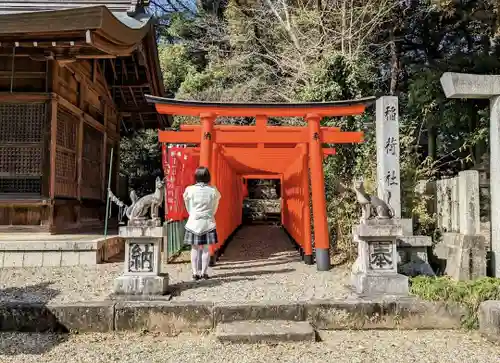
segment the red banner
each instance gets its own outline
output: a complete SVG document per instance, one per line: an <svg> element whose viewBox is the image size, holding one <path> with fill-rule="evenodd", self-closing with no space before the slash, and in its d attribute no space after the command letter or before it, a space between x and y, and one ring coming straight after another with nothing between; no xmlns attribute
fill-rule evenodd
<svg viewBox="0 0 500 363"><path fill-rule="evenodd" d="M198 162L197 157L193 155L190 148L176 146L167 148L165 144L162 147L162 154L164 174L166 178L166 211L165 216L166 220L173 220L178 221L187 218L188 214L184 206L183 195L185 188L189 185L193 184L194 173Z"/></svg>

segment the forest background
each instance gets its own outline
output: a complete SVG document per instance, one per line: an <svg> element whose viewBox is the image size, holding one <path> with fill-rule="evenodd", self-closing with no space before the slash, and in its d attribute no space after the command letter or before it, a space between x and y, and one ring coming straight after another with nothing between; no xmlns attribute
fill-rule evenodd
<svg viewBox="0 0 500 363"><path fill-rule="evenodd" d="M418 182L455 174L461 170L487 166L489 104L487 100L447 100L438 81L444 71L490 74L500 74L500 2L491 0L198 0L151 0L150 11L156 15L160 59L167 96L182 99L243 102L315 102L353 99L366 96L395 95L399 97L400 117L400 144L403 217L414 218L416 233L430 235L435 234L435 216L427 213L426 202L415 190ZM364 177L369 190L375 189L375 130L373 109L361 117L348 117L323 120L325 125L338 126L345 130L363 130L367 141L359 145L336 145L337 155L326 159L324 166L328 216L332 240L332 252L343 260L353 257L353 244L349 237L351 227L359 213L352 191L348 187L354 178ZM138 132L122 140L120 173L128 178L129 185L142 194L152 190L154 177L161 174L161 155L156 130ZM252 119L227 119L225 123L252 124ZM300 124L301 120L282 119L271 122L286 124Z"/></svg>

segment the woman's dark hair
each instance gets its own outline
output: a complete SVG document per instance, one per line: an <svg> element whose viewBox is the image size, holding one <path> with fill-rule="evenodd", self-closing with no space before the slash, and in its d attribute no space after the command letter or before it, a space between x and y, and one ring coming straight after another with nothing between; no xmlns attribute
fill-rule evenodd
<svg viewBox="0 0 500 363"><path fill-rule="evenodd" d="M210 182L211 178L208 168L202 166L197 168L194 175L196 184L197 183L204 183L208 184Z"/></svg>

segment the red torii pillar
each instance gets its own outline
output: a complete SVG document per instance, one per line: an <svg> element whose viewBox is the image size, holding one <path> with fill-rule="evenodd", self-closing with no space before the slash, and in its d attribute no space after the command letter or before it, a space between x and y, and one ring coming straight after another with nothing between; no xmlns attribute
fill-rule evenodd
<svg viewBox="0 0 500 363"><path fill-rule="evenodd" d="M311 185L312 193L312 203L314 219L314 229L316 256L316 262L319 270L325 271L330 269L329 238L326 210L326 203L324 182L323 161L323 152L321 142L321 137L320 124L321 116L314 114L307 114L306 118L308 125L310 137L309 144L309 167L311 171L312 179Z"/></svg>

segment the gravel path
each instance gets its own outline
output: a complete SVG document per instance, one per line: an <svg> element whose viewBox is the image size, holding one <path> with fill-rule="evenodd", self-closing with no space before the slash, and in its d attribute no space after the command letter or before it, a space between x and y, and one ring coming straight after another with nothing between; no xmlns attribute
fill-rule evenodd
<svg viewBox="0 0 500 363"><path fill-rule="evenodd" d="M209 363L213 362L238 363L261 362L279 362L302 363L333 362L340 363L375 362L464 363L488 363L500 361L500 347L484 340L475 333L444 331L339 331L322 333L323 342L314 343L300 343L269 345L264 344L246 345L223 345L215 341L212 336L201 336L183 335L173 338L168 338L160 334L85 334L66 337L46 334L0 333L0 361L4 363L36 362L40 363L79 362L83 363L116 362L138 363L169 362Z"/></svg>
<svg viewBox="0 0 500 363"><path fill-rule="evenodd" d="M171 286L176 293L173 299L179 301L230 301L234 302L272 300L283 300L292 301L331 297L340 298L345 297L349 292L345 285L348 281L349 271L348 267L337 267L328 272L318 272L315 266L308 266L301 262L297 251L292 247L283 231L275 226L259 225L241 228L217 265L210 272L213 278L207 281L192 282L189 258L184 255L174 263L164 266L162 270L169 273ZM91 300L105 300L112 290L113 280L122 273L122 263L93 266L17 268L0 268L0 301L13 300L48 302L63 302Z"/></svg>

